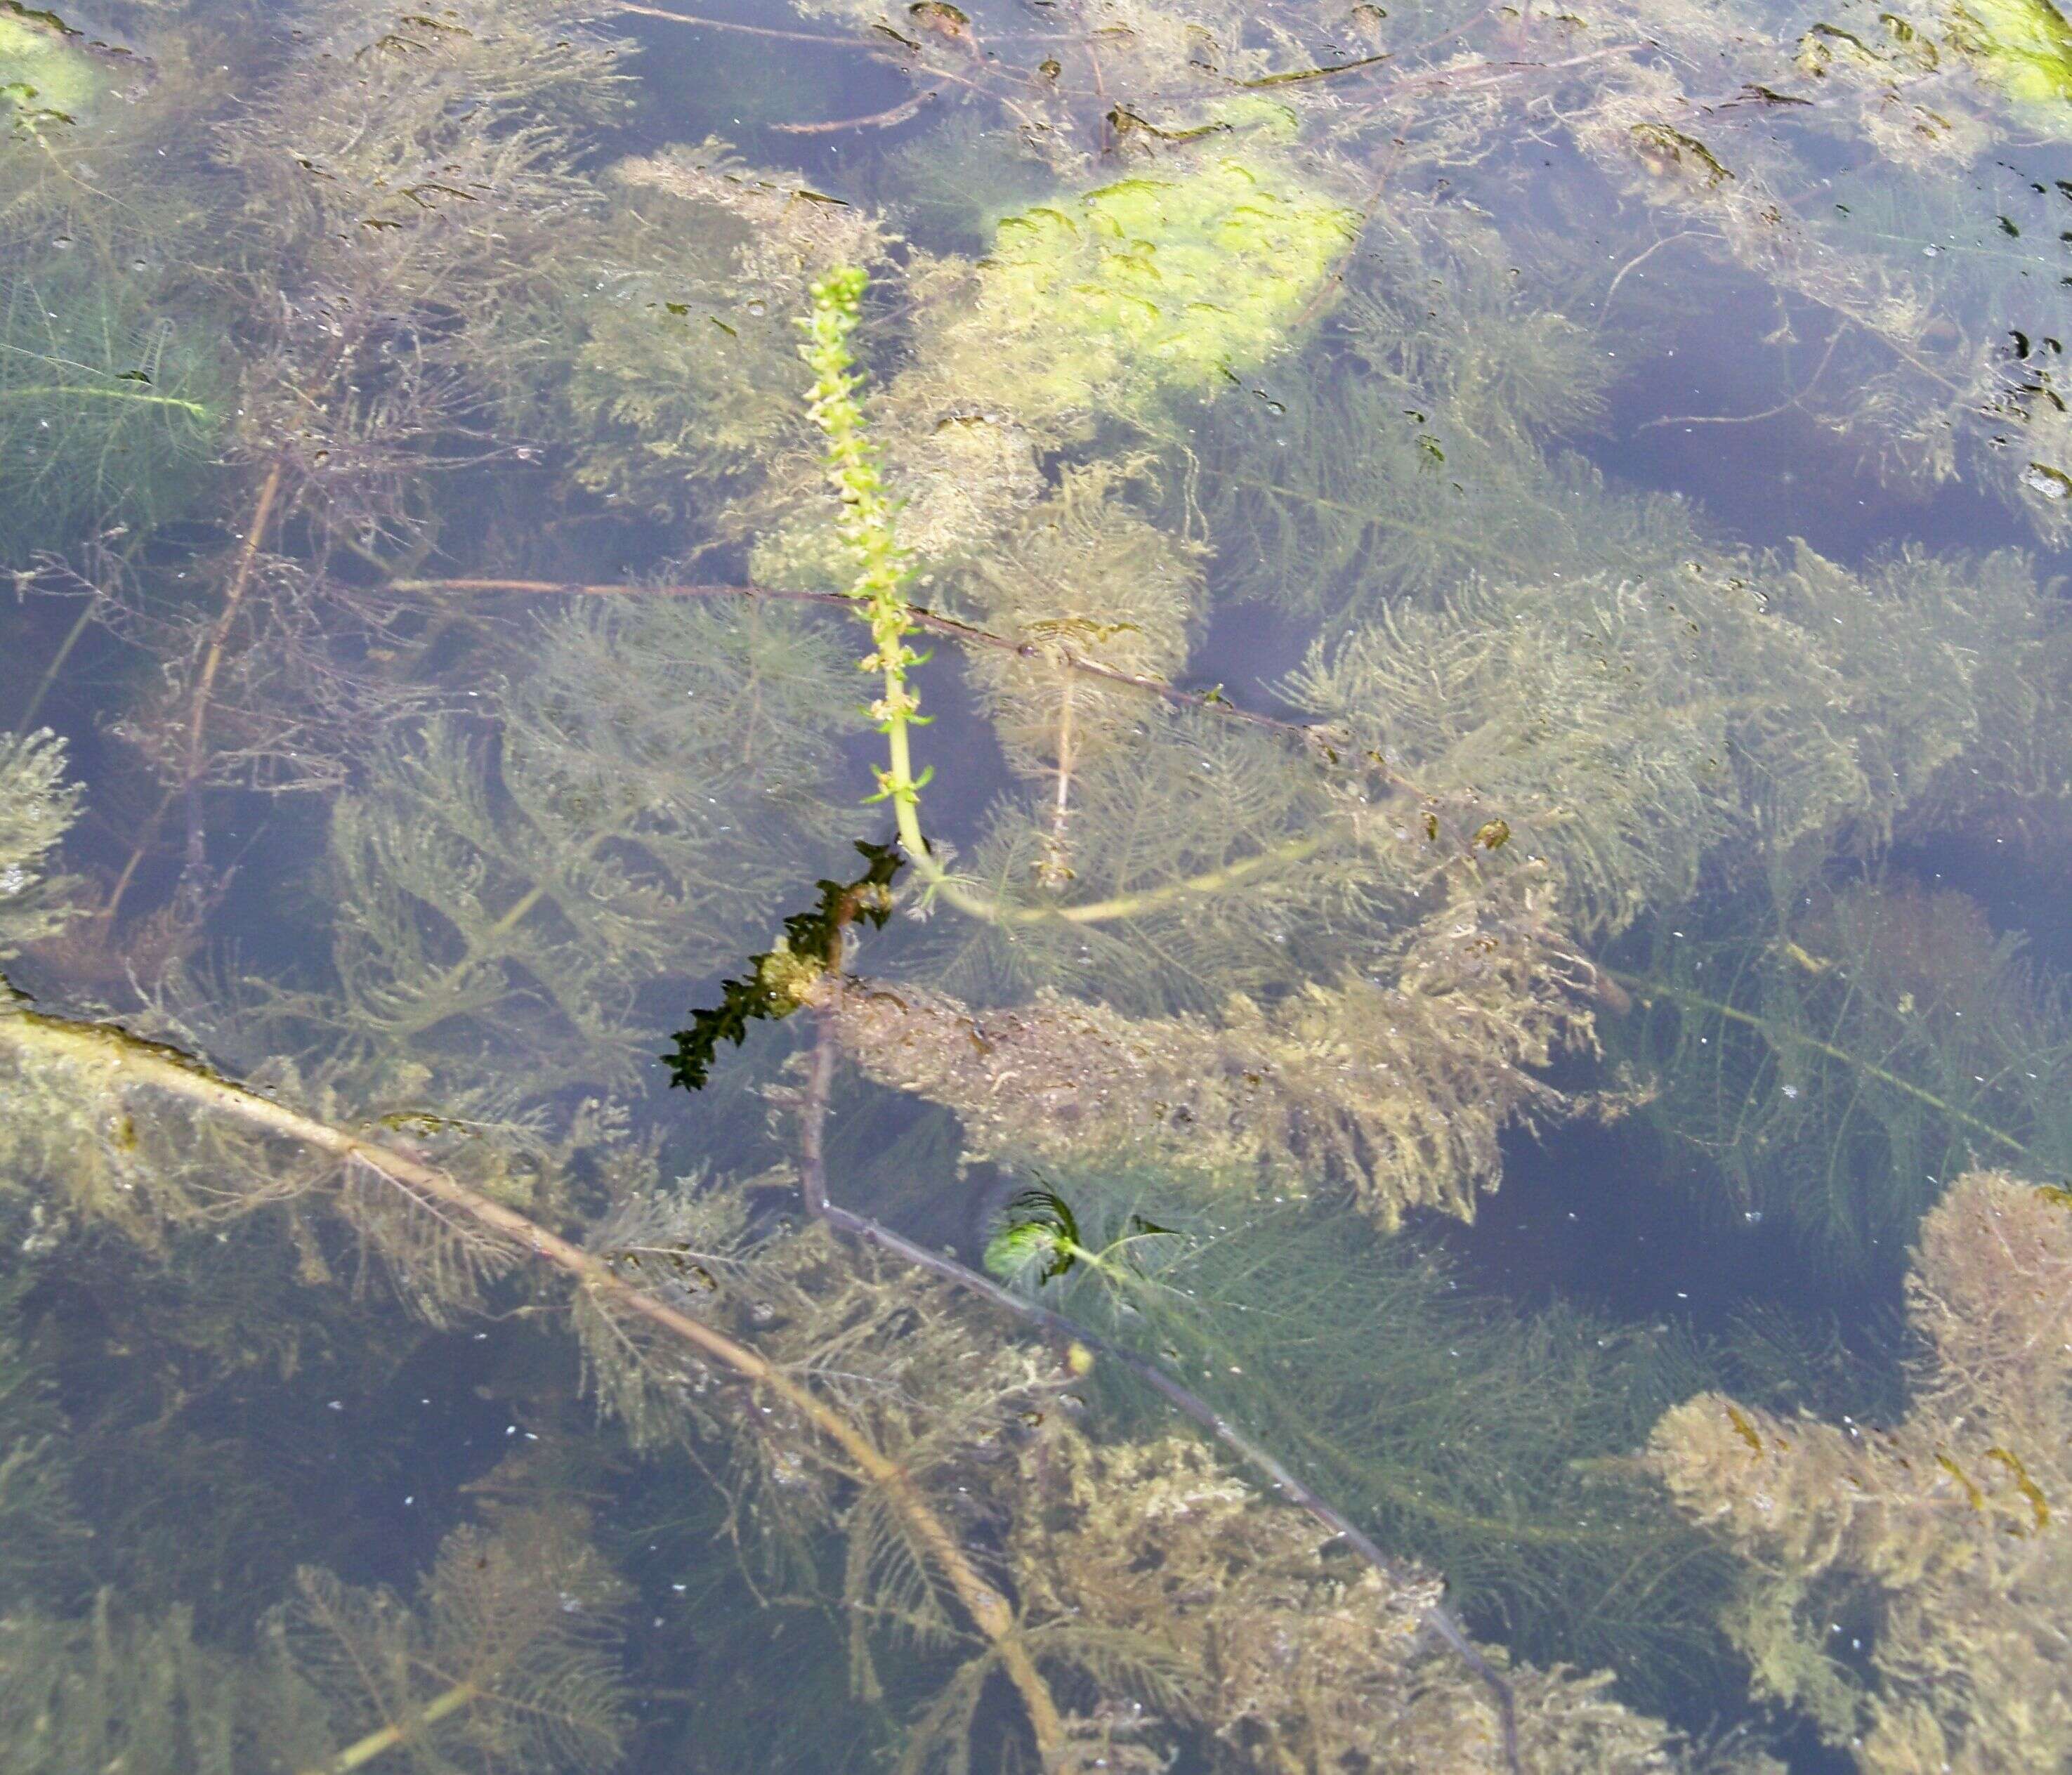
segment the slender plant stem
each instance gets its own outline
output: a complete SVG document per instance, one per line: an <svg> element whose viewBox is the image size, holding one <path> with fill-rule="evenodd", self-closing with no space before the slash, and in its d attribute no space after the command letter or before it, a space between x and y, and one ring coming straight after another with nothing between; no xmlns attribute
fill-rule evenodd
<svg viewBox="0 0 2072 1775"><path fill-rule="evenodd" d="M1056 753L1055 784L1050 832L1043 866L1043 877L1048 884L1060 885L1071 877L1067 834L1071 816L1071 791L1075 762L1074 680L1068 673L1061 680Z"/></svg>
<svg viewBox="0 0 2072 1775"><path fill-rule="evenodd" d="M1274 869L1292 866L1314 857L1326 846L1326 836L1312 832L1293 837L1234 863L1136 892L1114 896L1104 900L1054 907L1015 906L1001 909L1007 922L1028 923L1059 922L1076 924L1092 924L1137 917L1192 898L1210 896L1235 887Z"/></svg>
<svg viewBox="0 0 2072 1775"><path fill-rule="evenodd" d="M809 135L836 133L855 129L888 127L906 120L939 95L940 88L927 88L895 105L876 113L836 120L806 123L774 123L767 126L775 132L800 135Z"/></svg>
<svg viewBox="0 0 2072 1775"><path fill-rule="evenodd" d="M159 802L141 825L130 854L111 889L107 899L94 915L105 923L112 926L138 870L150 849L153 840L167 812L182 792L179 785L167 787Z"/></svg>
<svg viewBox="0 0 2072 1775"><path fill-rule="evenodd" d="M404 1720L376 1730L351 1744L320 1769L306 1772L306 1775L347 1775L409 1740L420 1732L471 1704L483 1693L478 1685L469 1681L454 1686Z"/></svg>
<svg viewBox="0 0 2072 1775"><path fill-rule="evenodd" d="M126 892L175 799L184 799L187 817L183 880L198 878L205 862L200 786L205 770L204 749L208 708L232 627L245 597L281 490L286 465L285 457L277 458L262 483L254 512L216 622L212 625L191 699L182 781L169 791L140 828L130 855L98 916L112 926Z"/></svg>
<svg viewBox="0 0 2072 1775"><path fill-rule="evenodd" d="M199 404L176 397L146 394L125 389L98 388L89 385L56 385L47 387L17 387L0 390L0 399L13 398L61 396L66 399L97 398L171 408L200 419L211 417L209 409Z"/></svg>
<svg viewBox="0 0 2072 1775"><path fill-rule="evenodd" d="M1813 1035L1769 1020L1704 996L1641 976L1615 972L1610 976L1643 1004L1663 998L1674 1004L1702 1010L1755 1029L1770 1042L1789 1042L1808 1048L1920 1101L1959 1124L1970 1128L2019 1156L2029 1157L2030 1148L2012 1135L1887 1069Z"/></svg>
<svg viewBox="0 0 2072 1775"><path fill-rule="evenodd" d="M27 732L72 653L99 610L105 595L97 586L56 651L18 719L16 728L17 734Z"/></svg>
<svg viewBox="0 0 2072 1775"><path fill-rule="evenodd" d="M205 862L199 787L205 767L204 752L206 723L212 692L232 629L250 582L257 559L270 524L287 465L284 458L277 458L262 483L254 514L198 673L190 710L183 792L186 804L187 827L184 873L198 876Z"/></svg>
<svg viewBox="0 0 2072 1775"><path fill-rule="evenodd" d="M796 31L691 14L629 0L606 0L610 10L656 18L691 27L754 35L767 38L849 47L863 47L855 37Z"/></svg>
<svg viewBox="0 0 2072 1775"><path fill-rule="evenodd" d="M1063 1725L1056 1703L1022 1638L1013 1608L986 1580L904 1469L817 1394L747 1346L623 1278L600 1259L504 1203L477 1191L442 1169L305 1114L224 1077L181 1053L109 1025L72 1021L35 1011L0 1009L0 1046L31 1058L75 1064L113 1095L131 1088L158 1091L194 1108L364 1167L418 1202L429 1201L472 1223L505 1247L563 1271L594 1297L679 1339L784 1403L844 1455L858 1473L880 1489L997 1655L1001 1667L1021 1697L1038 1753L1048 1761L1063 1744Z"/></svg>

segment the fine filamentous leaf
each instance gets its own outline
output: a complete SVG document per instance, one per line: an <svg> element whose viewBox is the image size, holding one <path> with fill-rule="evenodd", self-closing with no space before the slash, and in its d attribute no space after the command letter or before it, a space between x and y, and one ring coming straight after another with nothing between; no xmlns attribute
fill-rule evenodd
<svg viewBox="0 0 2072 1775"><path fill-rule="evenodd" d="M366 787L334 807L329 869L340 906L333 955L343 995L296 994L289 1005L325 1053L345 1053L377 1069L426 1066L446 1092L487 1091L476 1107L512 1109L563 1083L622 1089L635 1084L664 1013L643 1000L650 982L701 972L739 951L804 858L831 853L835 833L853 817L830 793L837 736L851 718L850 664L836 630L791 612L629 597L607 610L578 610L549 626L532 668L503 685L487 729L444 719L385 737L370 758Z"/></svg>
<svg viewBox="0 0 2072 1775"><path fill-rule="evenodd" d="M1963 896L1894 883L1814 896L1794 918L1724 927L1693 911L1636 943L1629 984L1639 1006L1632 1017L1605 1022L1609 1037L1655 1085L1647 1113L1699 1166L1692 1181L1713 1210L1755 1221L1781 1216L1830 1263L1889 1271L1900 1261L1916 1221L1967 1167L1993 1162L2020 1165L2041 1180L2072 1177L2072 1125L2060 1083L2072 1055L2072 1018L2062 985L2042 973Z"/></svg>
<svg viewBox="0 0 2072 1775"><path fill-rule="evenodd" d="M70 546L84 526L100 530L150 526L176 515L199 488L203 461L221 433L227 418L223 375L199 342L206 336L196 319L148 304L146 290L126 286L96 253L80 262L49 265L8 285L0 309L0 479L6 499L0 532L17 561L35 549Z"/></svg>

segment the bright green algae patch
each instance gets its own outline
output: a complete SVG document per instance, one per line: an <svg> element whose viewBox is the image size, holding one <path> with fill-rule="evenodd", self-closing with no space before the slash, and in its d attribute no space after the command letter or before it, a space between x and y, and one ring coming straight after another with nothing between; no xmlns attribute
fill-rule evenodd
<svg viewBox="0 0 2072 1775"><path fill-rule="evenodd" d="M66 118L76 117L88 107L101 90L104 79L92 61L47 31L17 18L0 16L0 104L26 120L56 114Z"/></svg>
<svg viewBox="0 0 2072 1775"><path fill-rule="evenodd" d="M1956 10L1954 37L1977 60L1986 75L2016 100L2033 103L2063 103L2072 100L2072 23L2051 0L1968 0Z"/></svg>
<svg viewBox="0 0 2072 1775"><path fill-rule="evenodd" d="M1269 357L1312 300L1355 232L1355 215L1268 164L1232 153L1211 157L1184 172L1141 175L1010 215L998 224L994 249L980 268L976 302L952 329L952 350L983 351L992 368L983 383L1022 418L1037 421L1091 409L1140 407L1165 392L1207 388Z"/></svg>

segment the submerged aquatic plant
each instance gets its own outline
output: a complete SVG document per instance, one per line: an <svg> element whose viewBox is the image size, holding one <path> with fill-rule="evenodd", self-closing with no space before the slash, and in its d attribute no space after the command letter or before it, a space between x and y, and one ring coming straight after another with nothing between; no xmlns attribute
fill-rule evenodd
<svg viewBox="0 0 2072 1775"><path fill-rule="evenodd" d="M1640 1009L1634 1017L1605 1023L1610 1041L1655 1082L1646 1116L1700 1165L1695 1183L1714 1207L1753 1221L1782 1217L1827 1260L1858 1271L1897 1266L1919 1218L1955 1177L1979 1165L2020 1165L2045 1178L2072 1175L2072 1134L2057 1084L2071 1037L2062 986L1989 928L1980 909L1962 895L1895 882L1814 896L1795 918L1737 931L1710 929L1692 914L1680 935L1655 930L1622 981Z"/></svg>
<svg viewBox="0 0 2072 1775"><path fill-rule="evenodd" d="M914 775L910 729L927 724L908 673L926 660L906 644L915 629L904 592L910 565L894 536L892 505L855 396L860 384L849 340L857 323L867 277L852 266L813 285L812 310L800 323L808 337L801 351L814 376L810 414L824 440L828 478L844 508L840 534L857 569L847 591L871 631L873 647L860 668L882 674L883 690L869 710L887 742L888 766L878 772L878 799L890 801L902 844L924 868L931 857L918 824L917 800L933 771Z"/></svg>
<svg viewBox="0 0 2072 1775"><path fill-rule="evenodd" d="M746 975L723 983L720 1005L694 1013L692 1025L676 1034L676 1051L664 1057L673 1084L696 1091L707 1084L722 1041L741 1046L753 1021L783 1019L800 1007L804 989L832 964L839 964L845 927L859 920L882 928L892 911L892 884L904 861L897 846L858 841L855 847L869 865L863 875L851 881L822 881L819 902L812 910L788 917L783 933L771 951L750 956Z"/></svg>
<svg viewBox="0 0 2072 1775"><path fill-rule="evenodd" d="M1150 1157L1244 1189L1309 1190L1326 1181L1344 1189L1385 1226L1421 1206L1471 1218L1478 1191L1494 1186L1501 1165L1498 1136L1508 1124L1558 1118L1581 1110L1537 1074L1560 1051L1590 1044L1591 1015L1577 988L1587 971L1546 920L1544 884L1514 880L1510 902L1470 896L1438 908L1401 945L1389 985L1355 978L1309 990L1272 1008L1233 999L1215 1022L1186 1017L1130 1019L1105 1007L1044 992L1027 1006L980 1013L927 988L870 982L804 995L828 1006L837 1039L867 1076L957 1110L972 1155L1037 1162Z"/></svg>
<svg viewBox="0 0 2072 1775"><path fill-rule="evenodd" d="M9 507L0 530L19 560L39 549L65 549L84 532L147 529L189 511L207 475L204 463L226 425L225 379L196 318L183 312L162 284L157 289L121 279L111 261L131 242L88 234L87 240L15 276L0 302L0 447L6 450Z"/></svg>
<svg viewBox="0 0 2072 1775"><path fill-rule="evenodd" d="M45 730L0 740L0 962L7 959L24 945L55 932L65 921L61 883L51 881L48 868L53 853L76 814L79 790L64 783L65 749L55 735Z"/></svg>
<svg viewBox="0 0 2072 1775"><path fill-rule="evenodd" d="M2062 1191L2025 1184L2002 1172L1975 1172L1958 1182L1925 1219L1907 1288L1909 1317L1925 1349L1906 1419L1885 1425L1789 1418L1706 1393L1668 1413L1653 1434L1647 1455L1684 1510L1719 1534L1749 1563L1746 1590L1728 1619L1764 1694L1803 1710L1869 1775L1919 1775L1952 1768L1988 1775L2055 1766L2072 1747L2072 1696L2059 1652L2063 1600L2072 1573L2062 1508L2072 1488L2066 1462L2072 1229ZM1839 1644L1837 1620L1852 1623L1853 1645Z"/></svg>
<svg viewBox="0 0 2072 1775"><path fill-rule="evenodd" d="M1379 1226L1474 1210L1512 1131L1630 1095L1588 1070L1600 1010L1622 994L1579 941L1642 926L1704 886L1758 883L1782 897L1984 799L2062 794L2065 677L2056 608L2025 564L1914 554L1867 568L1729 546L1681 503L1625 491L1557 450L1604 407L1619 365L1585 318L1636 285L1599 259L1592 203L1648 208L1804 313L1832 318L1840 365L1881 365L1853 420L1883 462L1951 472L1936 428L1970 436L1981 392L2020 409L2032 467L2055 421L2043 360L2015 372L1934 331L1947 292L1886 242L1787 205L1782 147L1750 158L1720 132L1787 101L1717 97L1720 21L1673 9L1322 22L1297 8L1098 0L1068 19L830 1L934 99L968 96L1047 187L969 205L983 260L893 240L877 212L723 145L680 146L598 175L623 50L558 0L475 0L400 20L358 2L289 27L199 133L208 177L117 129L105 162L222 224L197 230L193 278L229 316L238 380L130 383L113 402L173 465L205 431L223 459L204 487L207 541L161 529L125 554L120 636L160 668L120 731L138 741L170 820L185 817L175 902L191 931L224 885L212 798L241 785L323 791L327 836L314 904L273 895L291 942L256 958L141 969L126 1002L138 1029L0 1006L0 1190L39 1259L82 1267L97 1235L265 1326L312 1319L282 1290L354 1281L384 1318L450 1327L484 1311L541 1329L573 1319L590 1385L656 1490L713 1479L706 1530L746 1555L733 1609L810 1623L778 1655L832 1650L874 1745L898 1744L909 1768L1655 1770L1699 1762L1597 1679L1478 1650L1405 1550L1457 1569L1478 1625L1548 1661L1580 1647L1663 1696L1723 1563L1607 1457L1691 1382L1663 1344L1574 1318L1472 1324ZM314 1733L308 1765L400 1757L603 1759L609 1733L576 1744L506 1741L486 1670L388 1604L339 1603L338 1618L379 1617L384 1680L364 1715L297 1715ZM739 1140L742 1177L660 1187L656 1154L672 1134L639 1061L670 1003L750 955L679 1038L675 1070L690 1085L753 1025L804 1009L815 1042L796 1076L768 1087L808 1114ZM989 1161L1024 1193L994 1243L1020 1291L1001 1288L857 1209L836 1208L826 1131L838 1060L891 1091L841 1099L877 1177L911 1202L968 1187L957 1161ZM922 829L923 628L966 643L1013 778L957 868ZM893 858L844 880L854 676L828 602L871 628L877 769L918 897L941 914L923 939L850 979L845 935L893 910ZM1214 600L1258 597L1326 629L1293 691L1314 721L1252 711L1174 682ZM0 754L0 950L49 938L60 897L36 877L65 805L47 742ZM10 214L84 206L72 133L26 145ZM1596 183L1546 232L1517 225L1508 183L1562 153ZM150 845L113 858L101 922L156 893ZM88 408L119 353L75 355L38 399ZM886 355L866 419L855 360L868 269ZM936 779L929 824L940 833L989 767L983 745L959 746L956 785ZM80 1005L123 976L120 942L97 972L35 957ZM113 487L68 470L84 529L113 530ZM1174 1404L1264 1479L1244 1481L1160 1415ZM199 1647L186 1667L213 1682L216 1623L134 1631ZM1729 20L1735 75L1787 79ZM1125 1205L1125 1163L1189 1207ZM297 1337L251 1335L283 1367L305 1359ZM232 1227L279 1226L258 1264Z"/></svg>
<svg viewBox="0 0 2072 1775"><path fill-rule="evenodd" d="M614 1765L629 1723L623 1684L611 1658L622 1588L567 1514L513 1514L488 1532L463 1527L448 1537L413 1608L388 1590L360 1590L317 1568L298 1572L293 1596L258 1624L257 1646L245 1654L198 1641L189 1613L177 1609L155 1621L133 1618L105 1592L84 1619L66 1621L31 1613L0 1613L0 1720L11 1769L34 1775L117 1766L154 1775L228 1775L253 1765L317 1775L347 1775L400 1751L420 1765L477 1763L511 1771L602 1770Z"/></svg>
<svg viewBox="0 0 2072 1775"><path fill-rule="evenodd" d="M435 1318L472 1309L485 1285L526 1257L555 1266L577 1282L576 1311L598 1393L648 1448L720 1437L733 1444L740 1498L781 1542L839 1518L846 1536L845 1585L861 1625L960 1650L939 1701L915 1722L913 1754L922 1760L977 1731L976 1699L989 1673L1002 1672L1022 1695L1034 1745L1059 1768L1093 1767L1132 1696L1152 1741L1204 1743L1258 1704L1235 1694L1199 1703L1190 1666L1208 1655L1175 1618L1157 1632L1118 1596L1092 1613L1096 1571L1048 1531L1017 1556L1019 1612L996 1589L933 1502L937 1490L985 1481L1010 1520L1027 1506L1018 1469L1000 1462L1036 1400L1059 1387L1033 1352L973 1329L948 1296L812 1238L750 1236L741 1203L711 1193L627 1202L587 1251L390 1139L348 1132L125 1032L13 1009L0 1021L12 1098L35 1103L36 1128L9 1124L8 1167L68 1191L74 1211L146 1232L152 1216L225 1218L301 1201L322 1184L389 1269L405 1299ZM1348 1592L1326 1568L1310 1576L1370 1676L1357 1691L1331 1688L1314 1724L1278 1728L1377 1746L1410 1692L1439 1711L1411 1767L1458 1766L1462 1748L1490 1768L1520 1767L1511 1733L1547 1769L1654 1768L1666 1750L1661 1731L1556 1672L1501 1684L1501 1714L1470 1664L1436 1664L1405 1624L1430 1614L1430 1580L1375 1568ZM384 1661L414 1686L339 1755L347 1757L495 1726L512 1684L519 1685L522 1723L564 1750L557 1710L528 1707L525 1659L506 1645L483 1676L459 1653ZM1314 1562L1314 1536L1271 1510L1259 1530L1281 1581ZM501 1605L462 1621L517 1633L520 1615ZM699 1254L650 1280L643 1253ZM321 1584L310 1594L319 1617L346 1619ZM152 1183L150 1198L125 1202L117 1175ZM1228 1576L1240 1547L1219 1544L1214 1568ZM1153 1450L1142 1475L1150 1487L1171 1461Z"/></svg>

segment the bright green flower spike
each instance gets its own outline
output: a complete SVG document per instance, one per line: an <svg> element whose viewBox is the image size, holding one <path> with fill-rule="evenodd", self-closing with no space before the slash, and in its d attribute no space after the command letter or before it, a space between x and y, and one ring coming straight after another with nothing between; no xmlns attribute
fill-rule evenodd
<svg viewBox="0 0 2072 1775"><path fill-rule="evenodd" d="M993 251L981 268L976 302L952 330L951 350L983 360L983 385L1020 417L1034 421L1088 409L1137 408L1165 392L1207 388L1260 364L1281 344L1355 235L1356 219L1348 209L1300 186L1284 169L1231 153L1210 158L1185 172L1136 176L1009 216L999 224Z"/></svg>

